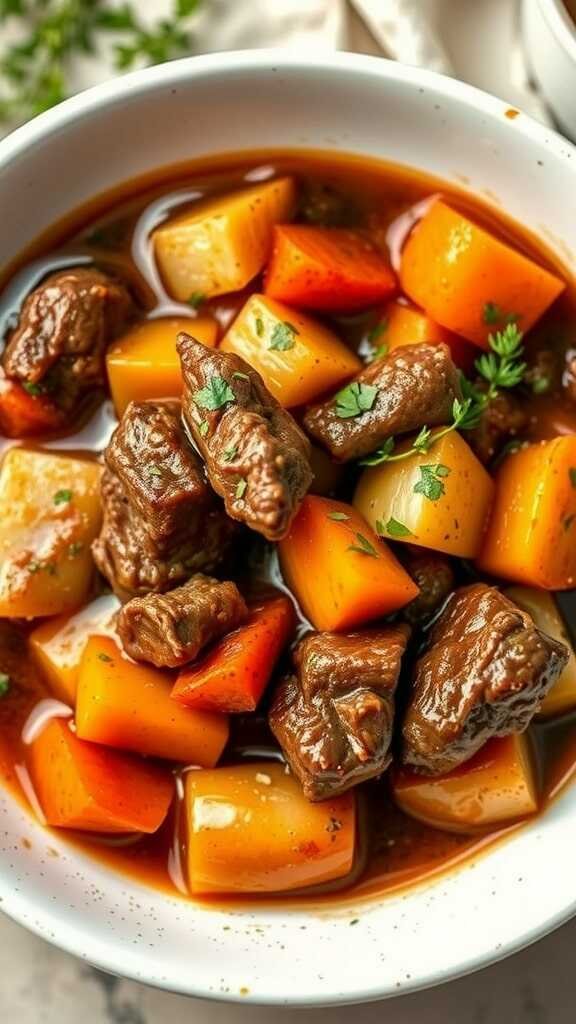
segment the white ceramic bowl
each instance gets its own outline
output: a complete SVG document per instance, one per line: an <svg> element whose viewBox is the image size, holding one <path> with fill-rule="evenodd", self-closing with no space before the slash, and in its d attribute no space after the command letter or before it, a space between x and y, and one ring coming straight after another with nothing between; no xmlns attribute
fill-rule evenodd
<svg viewBox="0 0 576 1024"><path fill-rule="evenodd" d="M527 59L531 73L562 130L570 137L576 140L576 24L570 16L562 0L523 0L522 13L522 30Z"/></svg>
<svg viewBox="0 0 576 1024"><path fill-rule="evenodd" d="M346 909L315 912L257 907L250 912L212 910L133 884L67 845L65 837L46 833L8 795L0 795L0 907L12 917L50 941L104 969L175 991L207 997L295 1005L326 1004L376 999L444 981L484 965L522 947L569 918L576 911L576 790L570 788L539 820L461 869L395 896ZM503 102L447 78L376 59L346 55L308 59L284 53L257 52L196 58L131 75L78 96L26 126L0 144L0 250L5 261L54 220L99 191L164 164L223 151L282 146L340 149L382 157L462 182L546 238L575 269L576 220L570 216L576 182L576 151L558 136L521 115L510 121Z"/></svg>

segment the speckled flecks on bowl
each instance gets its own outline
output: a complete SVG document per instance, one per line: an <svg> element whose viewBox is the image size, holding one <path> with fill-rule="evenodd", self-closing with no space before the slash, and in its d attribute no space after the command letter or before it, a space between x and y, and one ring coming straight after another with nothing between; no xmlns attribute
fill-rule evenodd
<svg viewBox="0 0 576 1024"><path fill-rule="evenodd" d="M43 829L8 795L0 795L0 908L45 938L105 969L172 990L209 997L301 1005L374 999L438 982L483 965L531 941L573 914L576 908L576 874L572 868L576 838L576 791L568 789L543 817L472 862L415 889L367 904L321 912L253 907L252 912L211 909L135 885ZM576 159L570 145L522 115L510 120L505 104L454 81L379 60L348 55L310 59L263 51L192 59L132 75L79 96L0 143L3 200L0 257L4 262L42 229L93 194L160 165L227 150L280 146L345 149L415 166L452 180L466 180L470 188L491 197L531 230L545 232L574 272L576 221L566 215L574 194Z"/></svg>

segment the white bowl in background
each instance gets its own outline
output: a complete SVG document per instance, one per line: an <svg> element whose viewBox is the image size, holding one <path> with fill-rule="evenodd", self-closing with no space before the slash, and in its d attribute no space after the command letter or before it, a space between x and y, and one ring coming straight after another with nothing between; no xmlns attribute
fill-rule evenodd
<svg viewBox="0 0 576 1024"><path fill-rule="evenodd" d="M530 72L552 112L560 128L570 137L576 140L576 23L570 16L563 0L522 0L522 32L527 62ZM576 13L576 4L572 1Z"/></svg>
<svg viewBox="0 0 576 1024"><path fill-rule="evenodd" d="M296 1005L341 1003L376 999L448 980L509 954L553 929L576 912L576 789L569 789L537 820L471 863L405 892L359 905L315 911L254 905L251 910L208 908L146 888L110 870L68 844L64 835L46 832L6 793L0 795L0 907L15 919L48 940L106 970L178 992L213 998ZM576 182L576 150L557 135L521 114L510 121L505 103L452 79L377 59L352 55L300 57L287 53L262 51L195 58L136 73L83 93L22 128L0 144L0 259L7 261L48 225L97 193L163 165L226 151L286 147L345 150L411 165L471 188L552 244L573 273L576 268L576 220L570 216Z"/></svg>

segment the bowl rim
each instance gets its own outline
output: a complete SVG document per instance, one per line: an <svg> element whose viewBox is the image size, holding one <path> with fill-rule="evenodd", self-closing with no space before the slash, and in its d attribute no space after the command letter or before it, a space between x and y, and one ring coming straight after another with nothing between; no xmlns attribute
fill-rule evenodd
<svg viewBox="0 0 576 1024"><path fill-rule="evenodd" d="M538 0L541 11L551 31L559 43L568 53L571 59L576 63L576 23L572 18L562 0ZM531 0L525 0L528 4Z"/></svg>
<svg viewBox="0 0 576 1024"><path fill-rule="evenodd" d="M347 74L373 77L419 89L427 89L440 99L455 101L501 123L502 115L510 106L505 101L475 87L432 71L376 57L338 52L316 56L275 49L233 51L190 57L130 73L85 90L15 130L0 142L0 173L28 149L49 136L57 134L80 116L87 117L96 111L120 105L129 95L144 95L159 88L177 85L197 76L217 76L258 71L339 71ZM539 924L504 943L497 949L486 950L458 967L431 972L424 969L398 993L376 985L356 991L353 998L342 999L339 995L280 993L275 997L216 992L205 986L200 978L177 990L170 984L151 982L129 966L123 967L121 976L168 991L216 1001L299 1007L353 1004L372 1001L433 987L488 966L530 945L565 923L576 914L575 899L560 910L543 917ZM119 974L112 943L109 951L89 948L90 938L84 929L64 927L54 912L44 909L31 918L24 910L29 908L25 895L8 890L1 906L6 915L44 939L49 933L51 944L78 957L80 932L86 940L86 962L111 974ZM513 120L514 130L540 148L544 147L563 162L571 158L576 164L576 147L553 130L523 114Z"/></svg>

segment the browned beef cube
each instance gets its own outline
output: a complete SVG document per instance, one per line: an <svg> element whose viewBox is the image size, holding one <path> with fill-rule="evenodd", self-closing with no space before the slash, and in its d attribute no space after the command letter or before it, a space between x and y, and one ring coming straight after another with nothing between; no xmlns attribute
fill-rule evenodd
<svg viewBox="0 0 576 1024"><path fill-rule="evenodd" d="M195 659L202 648L233 630L246 618L248 609L234 582L222 582L201 574L196 574L183 585L166 594L151 593L144 597L136 597L123 606L117 617L117 629L125 651L135 660L149 662L158 667L177 667Z"/></svg>
<svg viewBox="0 0 576 1024"><path fill-rule="evenodd" d="M489 463L501 450L505 444L518 436L528 423L528 417L520 402L514 395L505 392L501 392L490 400L481 414L478 424L473 430L466 432L465 438L483 464Z"/></svg>
<svg viewBox="0 0 576 1024"><path fill-rule="evenodd" d="M23 305L18 325L10 337L3 358L3 366L8 377L32 385L49 387L50 397L62 408L71 409L81 394L105 383L104 355L108 344L123 331L135 314L133 300L124 284L92 267L81 266L60 271L49 276L28 296Z"/></svg>
<svg viewBox="0 0 576 1024"><path fill-rule="evenodd" d="M432 426L451 422L454 398L461 398L458 372L453 363L448 346L420 344L398 348L361 371L347 387L325 402L310 409L305 416L304 423L308 433L340 461L346 462L372 453L388 438L418 430L425 425Z"/></svg>
<svg viewBox="0 0 576 1024"><path fill-rule="evenodd" d="M237 355L205 347L187 334L179 334L178 345L184 380L183 409L187 424L205 461L208 477L215 491L222 496L228 514L274 542L287 535L292 520L314 477L310 467L310 445L292 417L268 392L260 375Z"/></svg>
<svg viewBox="0 0 576 1024"><path fill-rule="evenodd" d="M420 589L419 595L403 609L402 614L413 625L426 623L439 609L454 588L455 576L450 560L440 553L409 545L403 545L401 555L403 564Z"/></svg>
<svg viewBox="0 0 576 1024"><path fill-rule="evenodd" d="M307 797L314 801L328 798L383 772L389 763L394 714L394 696L402 658L410 632L406 624L347 634L318 633L305 638L294 652L295 674L287 676L279 685L270 713L270 725Z"/></svg>
<svg viewBox="0 0 576 1024"><path fill-rule="evenodd" d="M568 649L535 627L531 617L493 587L480 583L456 591L431 631L428 649L416 665L410 701L403 724L403 762L430 775L443 774L469 759L489 738L525 731L541 701L561 673L568 660Z"/></svg>

